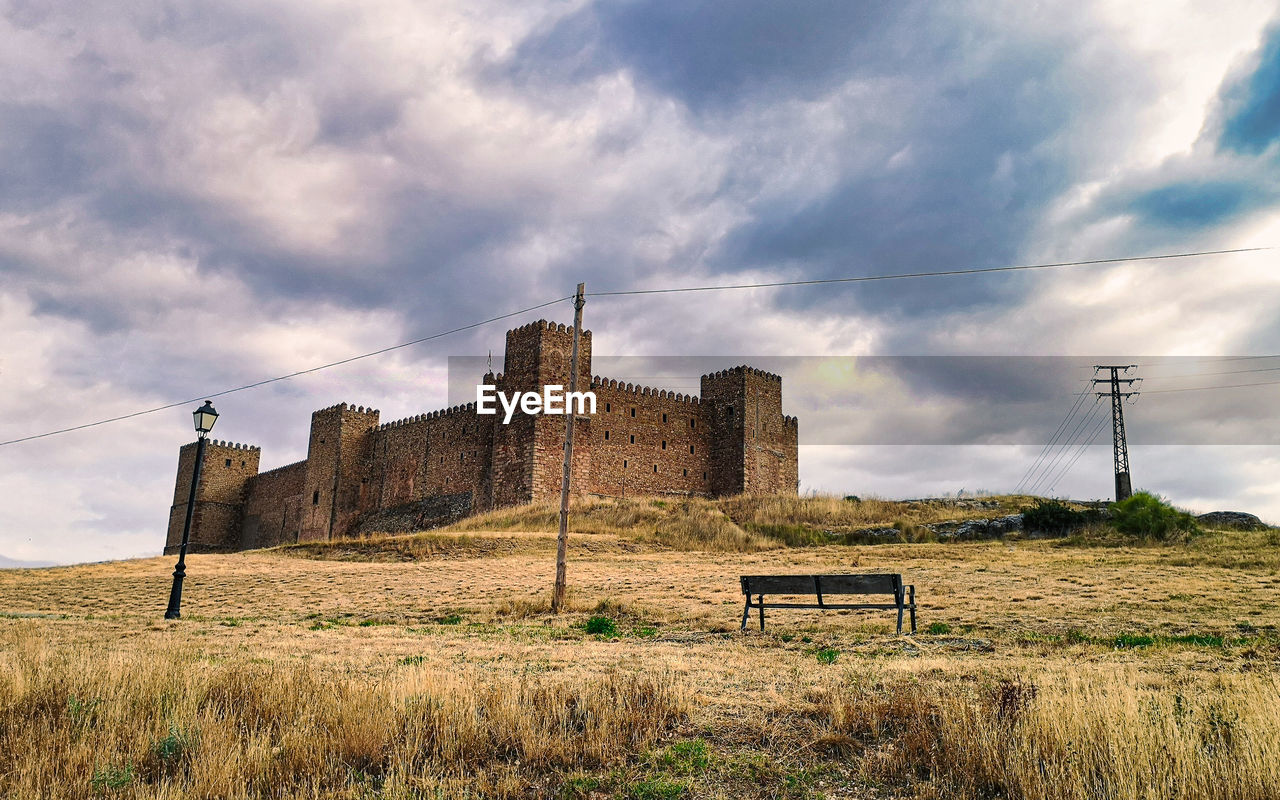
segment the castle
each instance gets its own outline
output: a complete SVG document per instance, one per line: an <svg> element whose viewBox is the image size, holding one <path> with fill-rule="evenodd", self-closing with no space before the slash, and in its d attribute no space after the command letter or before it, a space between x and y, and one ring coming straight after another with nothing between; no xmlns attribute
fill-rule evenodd
<svg viewBox="0 0 1280 800"><path fill-rule="evenodd" d="M409 530L438 526L483 510L560 497L565 417L516 413L506 425L499 415L477 415L475 403L380 424L378 410L344 403L312 413L307 459L259 474L260 447L219 441L207 442L193 515L190 549L195 552L243 550L297 542L324 541L374 530ZM596 393L596 414L578 416L575 428L571 486L575 495L671 495L720 496L744 493L796 493L798 488L797 419L782 415L781 377L745 366L701 376L700 398L591 376L591 332L584 330L580 342L578 388ZM548 384L568 386L573 328L541 320L507 332L503 373L483 377L501 391L539 391ZM164 552L175 552L180 544L197 448L194 442L181 448Z"/></svg>

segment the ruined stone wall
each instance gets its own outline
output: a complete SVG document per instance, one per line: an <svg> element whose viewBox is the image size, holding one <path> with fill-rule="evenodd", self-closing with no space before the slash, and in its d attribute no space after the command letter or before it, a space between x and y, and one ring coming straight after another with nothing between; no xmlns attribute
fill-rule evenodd
<svg viewBox="0 0 1280 800"><path fill-rule="evenodd" d="M192 552L240 549L241 512L249 479L257 474L261 452L259 448L218 440L209 440L206 444L201 476L196 496L189 547ZM180 449L173 504L171 508L164 552L176 552L181 543L182 532L194 469L198 442L191 442Z"/></svg>
<svg viewBox="0 0 1280 800"><path fill-rule="evenodd" d="M248 480L240 545L241 549L253 549L297 542L301 518L303 492L306 478L307 462L301 461L259 474Z"/></svg>
<svg viewBox="0 0 1280 800"><path fill-rule="evenodd" d="M583 439L593 450L588 488L591 493L614 496L666 493L704 495L710 494L709 455L709 430L705 406L695 397L623 383L596 376L590 385L597 397L597 413L592 422L590 436Z"/></svg>

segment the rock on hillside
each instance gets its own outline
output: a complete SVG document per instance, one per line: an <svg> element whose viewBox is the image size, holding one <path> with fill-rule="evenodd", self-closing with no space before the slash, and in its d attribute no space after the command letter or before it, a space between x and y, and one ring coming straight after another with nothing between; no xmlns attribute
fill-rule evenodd
<svg viewBox="0 0 1280 800"><path fill-rule="evenodd" d="M1255 515L1243 512L1227 511L1216 511L1197 516L1196 520L1200 525L1210 528L1240 530L1262 530L1269 527Z"/></svg>

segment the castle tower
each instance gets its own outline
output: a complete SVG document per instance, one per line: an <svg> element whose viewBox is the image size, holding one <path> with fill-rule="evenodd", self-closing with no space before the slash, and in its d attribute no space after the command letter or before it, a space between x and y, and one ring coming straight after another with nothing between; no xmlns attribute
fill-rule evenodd
<svg viewBox="0 0 1280 800"><path fill-rule="evenodd" d="M782 415L781 376L749 367L742 366L701 377L701 395L704 403L711 404L708 412L711 434L709 489L713 496L747 493L795 493L798 489L798 426L795 418Z"/></svg>
<svg viewBox="0 0 1280 800"><path fill-rule="evenodd" d="M505 506L558 497L563 469L564 416L555 415L528 415L518 410L507 425L499 417L493 417L492 486L491 506ZM515 391L542 391L545 385L559 385L568 392L573 336L573 327L541 320L507 332L503 374L498 380L498 389L509 394ZM579 490L586 486L590 468L590 421L582 416L575 425L573 479ZM591 388L591 331L583 330L579 346L578 392L586 392Z"/></svg>
<svg viewBox="0 0 1280 800"><path fill-rule="evenodd" d="M214 552L240 549L241 518L247 485L258 472L261 452L259 447L211 440L206 445L201 477L195 501L189 545L189 552ZM164 554L176 553L180 547L198 443L192 442L180 448L173 503L171 507Z"/></svg>
<svg viewBox="0 0 1280 800"><path fill-rule="evenodd" d="M367 483L370 458L370 434L378 424L379 411L342 403L313 413L312 418L301 506L301 520L298 542L326 541L343 534L365 505L371 493Z"/></svg>

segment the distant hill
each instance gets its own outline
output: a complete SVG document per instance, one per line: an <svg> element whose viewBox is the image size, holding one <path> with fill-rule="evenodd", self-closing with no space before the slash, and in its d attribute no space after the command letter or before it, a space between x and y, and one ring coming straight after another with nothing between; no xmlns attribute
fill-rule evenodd
<svg viewBox="0 0 1280 800"><path fill-rule="evenodd" d="M39 568L44 567L57 566L54 562L42 561L24 561L13 559L0 555L0 569Z"/></svg>

